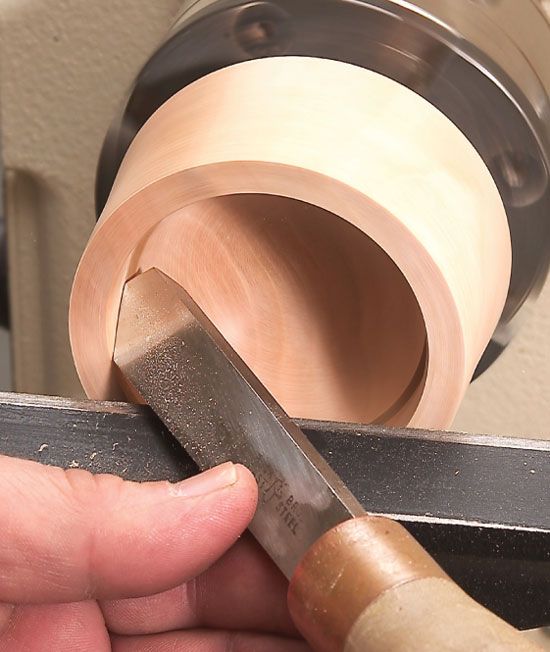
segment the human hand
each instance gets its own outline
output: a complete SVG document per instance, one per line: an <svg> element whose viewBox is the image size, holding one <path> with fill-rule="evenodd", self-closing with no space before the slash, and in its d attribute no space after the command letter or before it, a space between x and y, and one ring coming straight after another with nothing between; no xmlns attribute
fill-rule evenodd
<svg viewBox="0 0 550 652"><path fill-rule="evenodd" d="M94 476L82 470L64 470L0 456L0 652L180 652L306 652L307 648L293 628L286 607L286 580L248 534L237 541L254 514L258 491L253 476L242 466L228 464L179 484L157 483L141 484L126 482L113 476Z"/></svg>

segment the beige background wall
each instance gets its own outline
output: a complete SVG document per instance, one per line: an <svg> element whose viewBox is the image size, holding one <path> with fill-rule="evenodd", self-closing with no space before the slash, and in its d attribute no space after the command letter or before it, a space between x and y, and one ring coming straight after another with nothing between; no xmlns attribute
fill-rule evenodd
<svg viewBox="0 0 550 652"><path fill-rule="evenodd" d="M16 300L14 328L17 332L15 381L19 390L73 396L79 391L69 352L66 323L68 298L74 269L94 223L93 190L95 168L103 136L133 77L161 38L183 3L173 0L0 0L0 115L2 135L2 156L7 169L6 190L11 247L11 281ZM456 428L474 431L550 438L550 289L548 285L532 316L517 339L488 373L472 385L456 422Z"/></svg>
<svg viewBox="0 0 550 652"><path fill-rule="evenodd" d="M545 288L516 338L488 371L471 385L455 423L456 428L472 432L504 434L550 439L550 284L547 280Z"/></svg>
<svg viewBox="0 0 550 652"><path fill-rule="evenodd" d="M10 233L11 282L15 309L13 314L15 374L16 388L31 392L71 395L79 390L68 345L67 322L67 303L75 268L94 223L94 176L100 148L108 126L134 77L167 30L181 5L180 0L0 0L0 121L2 136L2 155L6 169L6 199L8 226Z"/></svg>

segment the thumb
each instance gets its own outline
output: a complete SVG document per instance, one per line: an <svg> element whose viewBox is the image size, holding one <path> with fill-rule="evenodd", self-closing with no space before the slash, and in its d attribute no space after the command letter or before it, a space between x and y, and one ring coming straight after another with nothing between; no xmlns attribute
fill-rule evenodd
<svg viewBox="0 0 550 652"><path fill-rule="evenodd" d="M113 476L96 476L81 470L67 471L30 462L0 456L0 521L3 531L0 541L0 602L18 603L68 602L92 598L118 598L148 595L169 589L198 574L210 565L232 545L249 523L256 507L257 489L253 476L244 467L228 463L177 484L164 482L144 484L127 482Z"/></svg>

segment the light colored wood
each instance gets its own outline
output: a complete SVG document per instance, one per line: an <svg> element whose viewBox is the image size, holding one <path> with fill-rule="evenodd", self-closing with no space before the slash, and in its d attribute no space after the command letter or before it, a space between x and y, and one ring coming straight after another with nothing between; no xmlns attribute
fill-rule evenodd
<svg viewBox="0 0 550 652"><path fill-rule="evenodd" d="M90 398L105 399L120 396L111 362L119 303L124 280L155 265L186 288L291 416L443 428L451 423L475 367L497 323L507 292L511 265L510 240L505 213L491 176L471 144L442 114L415 93L378 74L343 63L318 59L286 57L248 62L218 71L187 87L163 105L138 134L123 163L110 198L81 261L73 287L70 314L71 345L81 381Z"/></svg>
<svg viewBox="0 0 550 652"><path fill-rule="evenodd" d="M327 532L310 547L298 564L290 581L287 601L290 614L297 628L315 652L535 652L540 649L524 637L518 631L477 603L455 584L403 526L384 517L364 516L343 522Z"/></svg>
<svg viewBox="0 0 550 652"><path fill-rule="evenodd" d="M387 591L368 607L358 619L350 632L343 652L542 652L542 648L473 600L452 581L436 578L426 578L398 586Z"/></svg>

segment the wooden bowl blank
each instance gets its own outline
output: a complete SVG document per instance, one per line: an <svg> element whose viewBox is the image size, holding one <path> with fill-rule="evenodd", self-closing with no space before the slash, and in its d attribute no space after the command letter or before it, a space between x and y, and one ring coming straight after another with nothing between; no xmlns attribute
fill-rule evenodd
<svg viewBox="0 0 550 652"><path fill-rule="evenodd" d="M162 106L139 132L124 161L107 204L80 263L71 297L70 328L74 358L85 390L93 398L120 398L111 360L123 282L138 271L158 267L186 288L291 416L444 428L451 423L476 365L498 321L506 297L511 267L510 240L504 208L487 168L462 133L425 100L391 80L351 65L325 60L288 57L247 62L213 73L181 91Z"/></svg>

